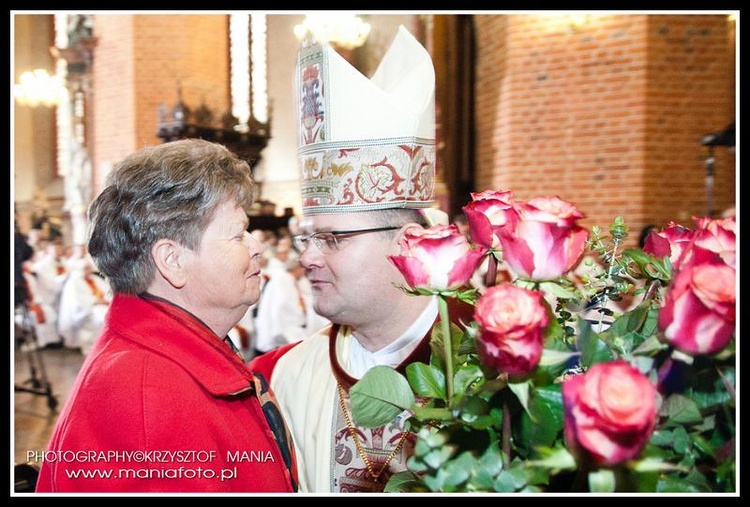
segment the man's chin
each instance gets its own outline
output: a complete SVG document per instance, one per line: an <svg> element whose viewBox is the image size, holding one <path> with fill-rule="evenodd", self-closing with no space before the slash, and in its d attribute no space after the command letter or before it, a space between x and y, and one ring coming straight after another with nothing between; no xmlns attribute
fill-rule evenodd
<svg viewBox="0 0 750 507"><path fill-rule="evenodd" d="M313 309L315 313L322 317L330 320L333 315L333 313L328 311L326 306L321 304L317 304L317 301L315 305L313 305Z"/></svg>

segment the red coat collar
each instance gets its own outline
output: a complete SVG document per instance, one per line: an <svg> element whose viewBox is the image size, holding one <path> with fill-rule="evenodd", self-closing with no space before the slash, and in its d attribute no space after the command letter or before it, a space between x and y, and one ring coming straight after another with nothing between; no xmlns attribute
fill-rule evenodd
<svg viewBox="0 0 750 507"><path fill-rule="evenodd" d="M111 303L105 322L108 331L117 337L128 340L165 357L181 366L213 395L218 396L233 395L251 388L252 384L252 375L240 357L201 321L191 314L165 300L149 296L145 297L116 294Z"/></svg>

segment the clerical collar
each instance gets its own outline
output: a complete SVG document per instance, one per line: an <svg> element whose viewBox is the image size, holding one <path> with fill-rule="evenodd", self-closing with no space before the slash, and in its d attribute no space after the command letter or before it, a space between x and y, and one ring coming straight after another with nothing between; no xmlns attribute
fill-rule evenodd
<svg viewBox="0 0 750 507"><path fill-rule="evenodd" d="M396 366L403 362L416 348L435 322L438 314L438 305L437 298L433 297L430 302L413 324L399 337L391 343L377 351L372 352L364 348L356 338L352 337L349 347L348 362L344 357L344 362L347 371L352 377L360 378L371 368L378 365Z"/></svg>

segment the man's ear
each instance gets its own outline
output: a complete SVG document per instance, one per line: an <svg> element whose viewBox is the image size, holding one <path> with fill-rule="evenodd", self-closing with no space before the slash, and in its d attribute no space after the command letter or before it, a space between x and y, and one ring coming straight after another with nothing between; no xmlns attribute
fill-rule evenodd
<svg viewBox="0 0 750 507"><path fill-rule="evenodd" d="M409 222L401 227L398 231L398 234L399 240L404 236L406 232L412 232L424 229L424 227L419 224L415 222Z"/></svg>
<svg viewBox="0 0 750 507"><path fill-rule="evenodd" d="M180 288L184 286L187 280L186 266L188 250L175 241L168 239L160 239L152 246L151 253L153 259L157 270L163 279L167 280L170 284L176 288Z"/></svg>

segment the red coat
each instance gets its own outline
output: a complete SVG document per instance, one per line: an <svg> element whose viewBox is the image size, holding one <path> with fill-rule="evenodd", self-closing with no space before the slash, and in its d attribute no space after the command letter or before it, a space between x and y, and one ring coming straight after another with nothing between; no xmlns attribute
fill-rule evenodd
<svg viewBox="0 0 750 507"><path fill-rule="evenodd" d="M264 402L269 394L261 379L252 375L241 359L206 326L192 315L164 301L116 294L110 306L102 333L87 357L58 419L40 470L36 492L292 492L297 488L292 448L278 444L264 414L266 409L274 427L281 421L275 405ZM83 473L96 476L84 479Z"/></svg>

